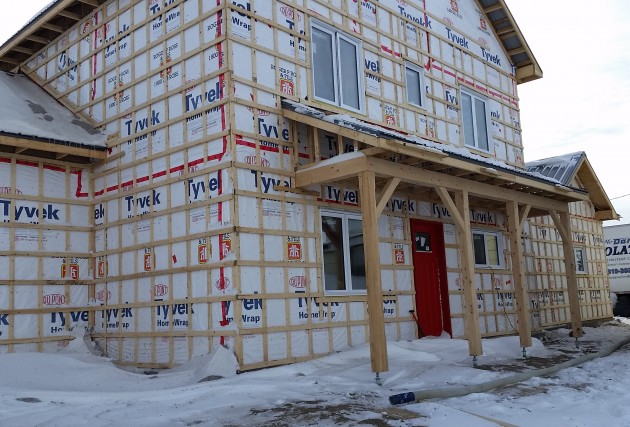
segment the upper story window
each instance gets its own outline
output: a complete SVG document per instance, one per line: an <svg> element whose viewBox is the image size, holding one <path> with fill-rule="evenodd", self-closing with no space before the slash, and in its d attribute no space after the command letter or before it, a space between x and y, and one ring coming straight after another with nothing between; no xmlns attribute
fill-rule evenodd
<svg viewBox="0 0 630 427"><path fill-rule="evenodd" d="M329 211L321 211L321 222L324 282L325 292L330 293L364 293L366 289L366 280L362 221L360 215Z"/></svg>
<svg viewBox="0 0 630 427"><path fill-rule="evenodd" d="M316 99L331 103L360 113L364 107L364 99L361 70L361 47L360 42L326 25L313 21L311 25L312 41L311 47L312 53L312 63L314 94Z"/></svg>
<svg viewBox="0 0 630 427"><path fill-rule="evenodd" d="M423 68L407 63L405 65L405 74L406 88L407 102L418 107L424 108L424 73Z"/></svg>
<svg viewBox="0 0 630 427"><path fill-rule="evenodd" d="M487 102L486 98L473 92L466 91L461 89L461 107L463 124L464 138L465 145L484 151L490 151L489 134L490 136L489 127L490 121L488 113Z"/></svg>
<svg viewBox="0 0 630 427"><path fill-rule="evenodd" d="M481 268L503 268L503 259L502 255L503 251L503 247L502 234L498 232L491 232L479 230L472 230L473 240L473 245L475 262L475 266Z"/></svg>

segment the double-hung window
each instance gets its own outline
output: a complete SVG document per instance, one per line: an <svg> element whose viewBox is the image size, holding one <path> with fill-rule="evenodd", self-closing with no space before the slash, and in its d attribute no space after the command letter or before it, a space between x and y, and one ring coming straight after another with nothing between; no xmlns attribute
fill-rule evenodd
<svg viewBox="0 0 630 427"><path fill-rule="evenodd" d="M363 293L366 289L365 265L362 222L361 217L355 214L329 211L321 211L321 221L323 268L325 289L326 293L350 293L354 292Z"/></svg>
<svg viewBox="0 0 630 427"><path fill-rule="evenodd" d="M463 124L464 140L465 145L484 151L490 151L489 130L490 119L489 118L486 98L472 92L461 90L461 107Z"/></svg>
<svg viewBox="0 0 630 427"><path fill-rule="evenodd" d="M354 39L321 23L313 22L311 26L312 42L311 46L312 54L312 63L314 94L316 99L331 103L360 113L364 107L364 99L361 70L361 54L360 43Z"/></svg>
<svg viewBox="0 0 630 427"><path fill-rule="evenodd" d="M478 230L472 230L473 240L473 245L475 262L475 266L481 268L502 268L503 264L503 239L501 233Z"/></svg>
<svg viewBox="0 0 630 427"><path fill-rule="evenodd" d="M412 105L419 107L424 108L424 75L423 68L407 63L405 66L405 74L406 88L407 102Z"/></svg>

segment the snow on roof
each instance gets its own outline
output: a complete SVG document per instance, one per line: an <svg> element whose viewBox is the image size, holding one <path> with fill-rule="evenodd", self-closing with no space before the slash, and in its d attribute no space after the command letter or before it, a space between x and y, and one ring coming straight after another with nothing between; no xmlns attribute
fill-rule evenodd
<svg viewBox="0 0 630 427"><path fill-rule="evenodd" d="M557 180L564 185L569 185L576 172L579 165L586 154L582 151L544 159L528 162L527 161L526 168L527 171L537 173Z"/></svg>
<svg viewBox="0 0 630 427"><path fill-rule="evenodd" d="M442 153L455 157L459 157L469 161L491 169L497 168L505 171L541 181L553 185L562 184L566 186L567 183L562 182L553 176L548 176L538 171L533 171L517 168L500 160L484 157L474 153L464 147L458 147L434 142L414 135L406 134L369 123L351 116L343 114L339 114L327 115L318 109L283 98L283 104L297 113L309 116L344 127L387 139L395 139L420 146L431 151ZM577 189L571 187L572 191Z"/></svg>
<svg viewBox="0 0 630 427"><path fill-rule="evenodd" d="M0 133L32 138L47 140L51 142L76 144L97 147L105 147L106 136L101 130L95 129L92 125L75 115L40 87L24 75L0 72Z"/></svg>

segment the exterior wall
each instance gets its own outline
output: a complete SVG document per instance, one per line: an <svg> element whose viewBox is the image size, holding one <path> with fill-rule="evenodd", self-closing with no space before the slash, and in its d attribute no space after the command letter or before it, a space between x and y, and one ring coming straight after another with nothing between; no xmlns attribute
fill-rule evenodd
<svg viewBox="0 0 630 427"><path fill-rule="evenodd" d="M366 295L327 296L322 285L320 218L321 208L359 212L358 188L338 183L301 192L287 192L295 167L359 148L359 144L281 118L281 97L338 112L346 111L314 100L312 91L309 23L312 18L337 27L362 42L362 82L366 92L366 110L359 118L417 135L431 141L463 147L458 110L460 86L487 96L491 118L491 151L477 153L523 167L516 87L507 58L474 1L382 1L264 0L236 1L206 0L111 0L93 15L71 29L28 62L26 70L56 96L109 131L110 160L93 168L86 201L93 207L93 261L89 278L82 275L82 292L90 297L88 308L79 296L67 308L94 313L88 325L108 356L125 365L170 366L224 345L234 350L244 370L303 360L365 342L368 336ZM444 222L450 306L454 336L463 337L462 292L459 286L460 254L448 210L430 199L419 200L408 194L396 194L378 222L387 339L411 339L417 335L409 310L415 307L409 218L421 218ZM482 331L485 336L512 334L516 323L508 242L505 238L505 269L498 271L482 269L475 272ZM425 67L426 108L414 108L405 102L404 60ZM476 210L470 212L474 227L505 232L505 221L501 213ZM54 334L67 336L70 323ZM540 325L555 324L553 318Z"/></svg>
<svg viewBox="0 0 630 427"><path fill-rule="evenodd" d="M90 289L84 282L90 278L93 246L91 227L91 204L86 191L89 185L89 172L80 166L51 161L36 161L16 155L0 158L0 286L0 353L19 351L52 351L67 344L71 328L88 326Z"/></svg>
<svg viewBox="0 0 630 427"><path fill-rule="evenodd" d="M560 236L550 217L538 217L528 221L524 235L525 252L533 330L539 330L550 326L563 325L570 321L569 301L564 262L565 256ZM607 273L603 228L602 222L595 219L595 211L591 203L579 202L570 205L573 242L575 250L582 250L585 256L585 271L577 273L578 281L580 308L583 321L608 318L613 317L609 283Z"/></svg>

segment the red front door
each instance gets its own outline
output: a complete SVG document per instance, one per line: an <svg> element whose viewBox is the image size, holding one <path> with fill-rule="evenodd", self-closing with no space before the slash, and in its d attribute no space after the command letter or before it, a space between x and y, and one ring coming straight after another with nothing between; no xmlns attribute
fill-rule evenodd
<svg viewBox="0 0 630 427"><path fill-rule="evenodd" d="M448 289L446 271L443 227L442 223L416 220L411 220L412 245L416 299L416 314L418 321L419 336L440 336L443 330L451 334L450 313L448 299Z"/></svg>

